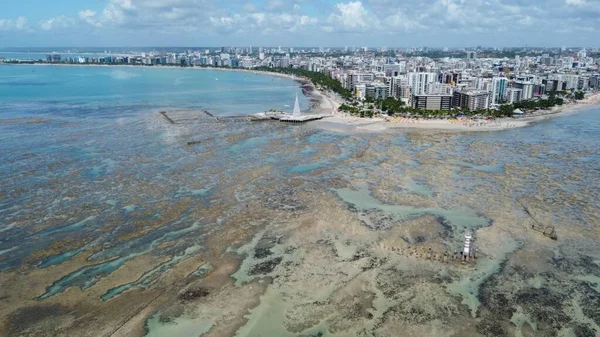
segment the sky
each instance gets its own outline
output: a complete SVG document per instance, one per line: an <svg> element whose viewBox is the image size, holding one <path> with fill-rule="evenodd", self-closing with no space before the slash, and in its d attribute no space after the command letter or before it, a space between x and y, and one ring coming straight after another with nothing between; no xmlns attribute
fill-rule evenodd
<svg viewBox="0 0 600 337"><path fill-rule="evenodd" d="M107 47L232 46L359 47L363 46L412 47L520 47L529 46L552 47L598 47L598 32L600 28L600 0L341 0L63 0L55 1L35 0L3 1L0 7L0 47Z"/></svg>

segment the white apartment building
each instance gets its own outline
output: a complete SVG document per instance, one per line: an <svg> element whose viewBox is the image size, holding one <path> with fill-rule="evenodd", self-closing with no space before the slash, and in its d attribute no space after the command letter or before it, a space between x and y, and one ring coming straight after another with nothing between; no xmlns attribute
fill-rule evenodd
<svg viewBox="0 0 600 337"><path fill-rule="evenodd" d="M411 87L414 95L426 94L431 83L438 82L437 76L438 77L437 73L429 72L412 72L407 74L408 83Z"/></svg>
<svg viewBox="0 0 600 337"><path fill-rule="evenodd" d="M514 88L508 88L507 91L507 99L508 103L515 103L521 101L522 91L522 89Z"/></svg>

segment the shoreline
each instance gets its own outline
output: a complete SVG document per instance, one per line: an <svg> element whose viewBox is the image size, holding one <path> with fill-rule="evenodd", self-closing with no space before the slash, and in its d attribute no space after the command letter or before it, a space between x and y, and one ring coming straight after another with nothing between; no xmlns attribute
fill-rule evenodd
<svg viewBox="0 0 600 337"><path fill-rule="evenodd" d="M458 119L412 119L383 117L365 118L352 116L338 111L340 103L328 93L318 90L310 79L288 74L241 68L200 67L158 66L130 65L71 64L32 63L34 64L0 64L0 65L31 66L89 67L119 68L123 67L127 68L172 69L230 71L258 74L289 79L298 82L303 95L309 99L309 109L302 113L323 115L327 119L311 122L311 126L320 129L337 132L383 132L395 129L416 130L432 130L456 132L471 131L479 132L484 131L501 131L516 128L526 127L534 123L556 117L564 116L587 110L600 105L600 91L589 93L587 97L579 101L566 103L561 106L556 106L547 111L522 117L502 118L491 121L479 121L466 118ZM247 112L248 117L266 112ZM309 85L311 89L306 91L304 85Z"/></svg>
<svg viewBox="0 0 600 337"><path fill-rule="evenodd" d="M594 92L580 101L572 102L551 109L544 113L539 113L523 117L503 118L491 121L479 120L472 120L468 118L454 119L414 119L382 117L384 118L362 118L348 115L344 113L333 116L323 121L313 122L314 126L321 129L337 132L384 132L396 129L412 130L416 131L421 130L431 130L455 132L473 131L477 132L488 131L501 131L516 128L526 127L534 123L550 119L555 117L566 116L591 109L600 105L600 92Z"/></svg>

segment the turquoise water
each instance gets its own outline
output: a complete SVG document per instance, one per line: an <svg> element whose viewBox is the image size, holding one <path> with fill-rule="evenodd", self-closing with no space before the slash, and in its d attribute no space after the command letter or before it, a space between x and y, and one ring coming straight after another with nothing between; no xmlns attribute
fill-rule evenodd
<svg viewBox="0 0 600 337"><path fill-rule="evenodd" d="M1 65L0 70L0 107L3 119L18 111L19 117L25 113L38 115L46 112L55 115L84 115L111 115L115 112L131 112L146 108L178 108L205 109L220 115L236 115L267 111L271 109L290 111L297 93L301 99L300 103L302 111L308 109L308 100L303 96L298 84L290 79L252 73L189 68L114 67L106 66L89 67L79 66L57 66Z"/></svg>
<svg viewBox="0 0 600 337"><path fill-rule="evenodd" d="M40 59L45 60L48 55L54 53L54 51L42 52L14 52L0 51L0 58L10 59L27 60L38 60ZM90 53L65 53L61 51L55 51L62 56L63 59L70 58L85 57L92 58L112 56L118 56L119 54Z"/></svg>

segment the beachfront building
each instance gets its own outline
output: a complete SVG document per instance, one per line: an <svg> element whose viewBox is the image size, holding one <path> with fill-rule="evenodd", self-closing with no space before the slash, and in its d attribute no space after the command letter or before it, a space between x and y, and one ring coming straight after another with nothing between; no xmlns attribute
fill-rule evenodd
<svg viewBox="0 0 600 337"><path fill-rule="evenodd" d="M362 84L366 84L375 81L375 74L371 73L362 73L364 72L357 73L353 72L345 74L341 79L341 82L344 88L353 91L356 85Z"/></svg>
<svg viewBox="0 0 600 337"><path fill-rule="evenodd" d="M508 82L507 78L503 77L495 77L493 78L492 79L492 86L491 105L498 104L504 101L506 97L507 84Z"/></svg>
<svg viewBox="0 0 600 337"><path fill-rule="evenodd" d="M383 83L375 82L374 83L368 84L366 86L366 97L374 99L386 99L389 95L389 86Z"/></svg>
<svg viewBox="0 0 600 337"><path fill-rule="evenodd" d="M521 100L528 100L533 98L534 92L534 87L533 83L526 81L516 81L513 83L513 87L517 89L521 89Z"/></svg>
<svg viewBox="0 0 600 337"><path fill-rule="evenodd" d="M412 95L412 107L417 109L432 110L451 110L452 106L453 95L445 94L441 94L437 95Z"/></svg>
<svg viewBox="0 0 600 337"><path fill-rule="evenodd" d="M408 85L408 81L404 78L398 77L399 76L395 76L393 77L389 77L388 83L389 87L389 92L390 96L395 98L399 98L402 85Z"/></svg>
<svg viewBox="0 0 600 337"><path fill-rule="evenodd" d="M452 101L453 103L453 107L462 109L466 108L472 111L483 109L488 109L490 104L490 99L491 93L487 91L481 90L459 90L454 92Z"/></svg>
<svg viewBox="0 0 600 337"><path fill-rule="evenodd" d="M361 100L364 100L366 97L366 84L359 84L355 85L354 93L355 97Z"/></svg>
<svg viewBox="0 0 600 337"><path fill-rule="evenodd" d="M522 100L522 89L516 88L508 88L507 91L507 102L512 104L518 102Z"/></svg>

